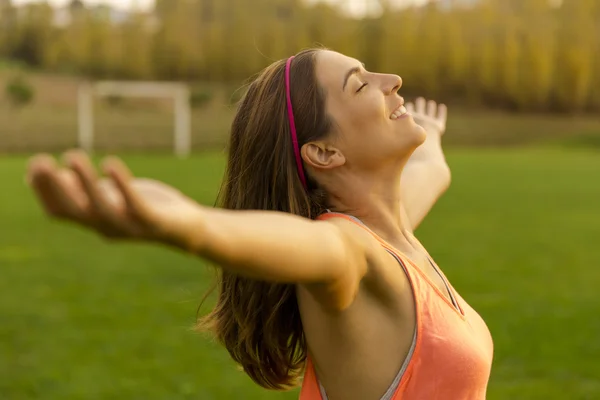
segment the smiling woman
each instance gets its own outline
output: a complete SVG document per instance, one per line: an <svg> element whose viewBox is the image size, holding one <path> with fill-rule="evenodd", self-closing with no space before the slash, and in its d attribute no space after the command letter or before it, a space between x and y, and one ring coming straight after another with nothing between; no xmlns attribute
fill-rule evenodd
<svg viewBox="0 0 600 400"><path fill-rule="evenodd" d="M220 265L219 294L215 310L200 320L197 328L211 330L254 381L267 389L286 389L302 382L301 399L485 399L492 359L492 341L485 323L455 290L412 232L449 185L449 173L439 142L445 128L446 108L420 98L413 106L397 94L403 84L399 76L370 72L357 60L329 50L311 49L267 67L250 85L232 124L227 170L219 198L221 209L204 207L162 183L134 178L123 163L113 157L103 164L108 180L99 179L87 156L78 151L66 154L64 168L47 155L39 155L30 162L29 180L43 207L53 216L81 224L108 237L166 243Z"/></svg>

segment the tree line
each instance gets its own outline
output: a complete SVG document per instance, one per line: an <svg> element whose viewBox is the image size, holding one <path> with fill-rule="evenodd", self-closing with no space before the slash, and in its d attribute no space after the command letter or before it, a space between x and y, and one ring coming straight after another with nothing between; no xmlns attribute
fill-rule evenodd
<svg viewBox="0 0 600 400"><path fill-rule="evenodd" d="M73 0L65 21L58 21L55 11L47 4L41 3L15 8L6 0L0 0L0 57L19 61L42 70L83 74L92 78L147 79L225 82L237 82L249 77L274 60L286 57L304 48L319 44L357 58L366 63L368 70L396 73L403 76L407 93L417 93L443 100L461 100L472 104L530 111L600 111L600 0L568 0L558 6L555 0L478 0L464 6L464 0L435 1L424 7L395 9L385 0L378 0L380 13L364 18L346 15L338 4L319 2L310 4L302 0L158 0L154 12L138 12L119 19L106 7L84 7L79 0Z"/></svg>

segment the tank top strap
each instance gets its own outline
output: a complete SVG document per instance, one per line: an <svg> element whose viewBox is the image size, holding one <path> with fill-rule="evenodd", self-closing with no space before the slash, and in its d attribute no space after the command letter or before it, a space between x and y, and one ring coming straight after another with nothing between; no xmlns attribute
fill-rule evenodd
<svg viewBox="0 0 600 400"><path fill-rule="evenodd" d="M379 242L386 247L391 247L374 232L363 222L359 218L346 214L328 211L322 214L317 217L317 220L323 221L335 218L339 218L347 220L359 226L365 230L369 233Z"/></svg>
<svg viewBox="0 0 600 400"><path fill-rule="evenodd" d="M299 400L323 400L324 398L322 390L316 375L316 372L310 356L307 356L305 366L305 371L300 393Z"/></svg>
<svg viewBox="0 0 600 400"><path fill-rule="evenodd" d="M388 243L373 231L363 222L358 218L350 215L336 212L332 212L327 209L327 212L322 214L317 217L317 220L323 221L335 218L341 218L349 221L359 226L365 230L369 233L389 252L402 264L406 265L410 265L414 268L419 268L413 265L412 261L401 252Z"/></svg>
<svg viewBox="0 0 600 400"><path fill-rule="evenodd" d="M464 319L465 315L461 305L457 298L455 289L451 286L446 277L432 260L427 253L427 257L433 268L440 277L450 298L449 300L440 288L439 290L423 270L408 257L380 237L358 218L342 213L328 211L320 216L316 219L321 220L325 220L333 218L342 218L357 224L371 234L401 265L411 280L411 284L418 293L422 290L435 292L440 296L442 301L446 302Z"/></svg>
<svg viewBox="0 0 600 400"><path fill-rule="evenodd" d="M394 380L390 385L387 391L379 400L389 400L396 399L401 388L403 378L411 373L414 363L410 364L418 350L420 338L421 324L421 298L420 294L422 285L417 274L410 267L419 269L409 259L380 237L358 218L346 214L328 211L329 212L320 215L317 219L322 221L337 218L341 218L351 222L359 226L364 229L373 236L390 255L394 257L407 276L415 300L416 314L416 325L409 353L406 358L400 370ZM324 388L321 385L316 374L315 368L310 356L307 356L304 377L299 399L302 400L327 400L327 395Z"/></svg>

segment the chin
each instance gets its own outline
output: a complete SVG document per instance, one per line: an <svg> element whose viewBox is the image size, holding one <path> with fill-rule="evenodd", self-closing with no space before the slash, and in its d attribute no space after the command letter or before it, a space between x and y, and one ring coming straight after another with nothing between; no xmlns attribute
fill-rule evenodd
<svg viewBox="0 0 600 400"><path fill-rule="evenodd" d="M408 131L405 131L403 135L403 139L402 143L399 148L397 148L396 158L398 157L402 158L406 157L410 157L411 154L425 142L427 135L425 129L421 128L420 126L416 126Z"/></svg>
<svg viewBox="0 0 600 400"><path fill-rule="evenodd" d="M427 133L425 129L419 125L415 124L414 128L413 128L410 133L410 137L414 140L412 140L414 146L417 147L423 144L425 141L427 137Z"/></svg>

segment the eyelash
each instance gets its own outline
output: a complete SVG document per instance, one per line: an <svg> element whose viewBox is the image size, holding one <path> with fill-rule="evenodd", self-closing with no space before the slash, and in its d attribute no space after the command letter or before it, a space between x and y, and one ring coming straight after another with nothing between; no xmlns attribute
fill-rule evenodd
<svg viewBox="0 0 600 400"><path fill-rule="evenodd" d="M361 92L363 88L365 88L368 84L369 83L365 83L357 90L356 94L357 93Z"/></svg>

